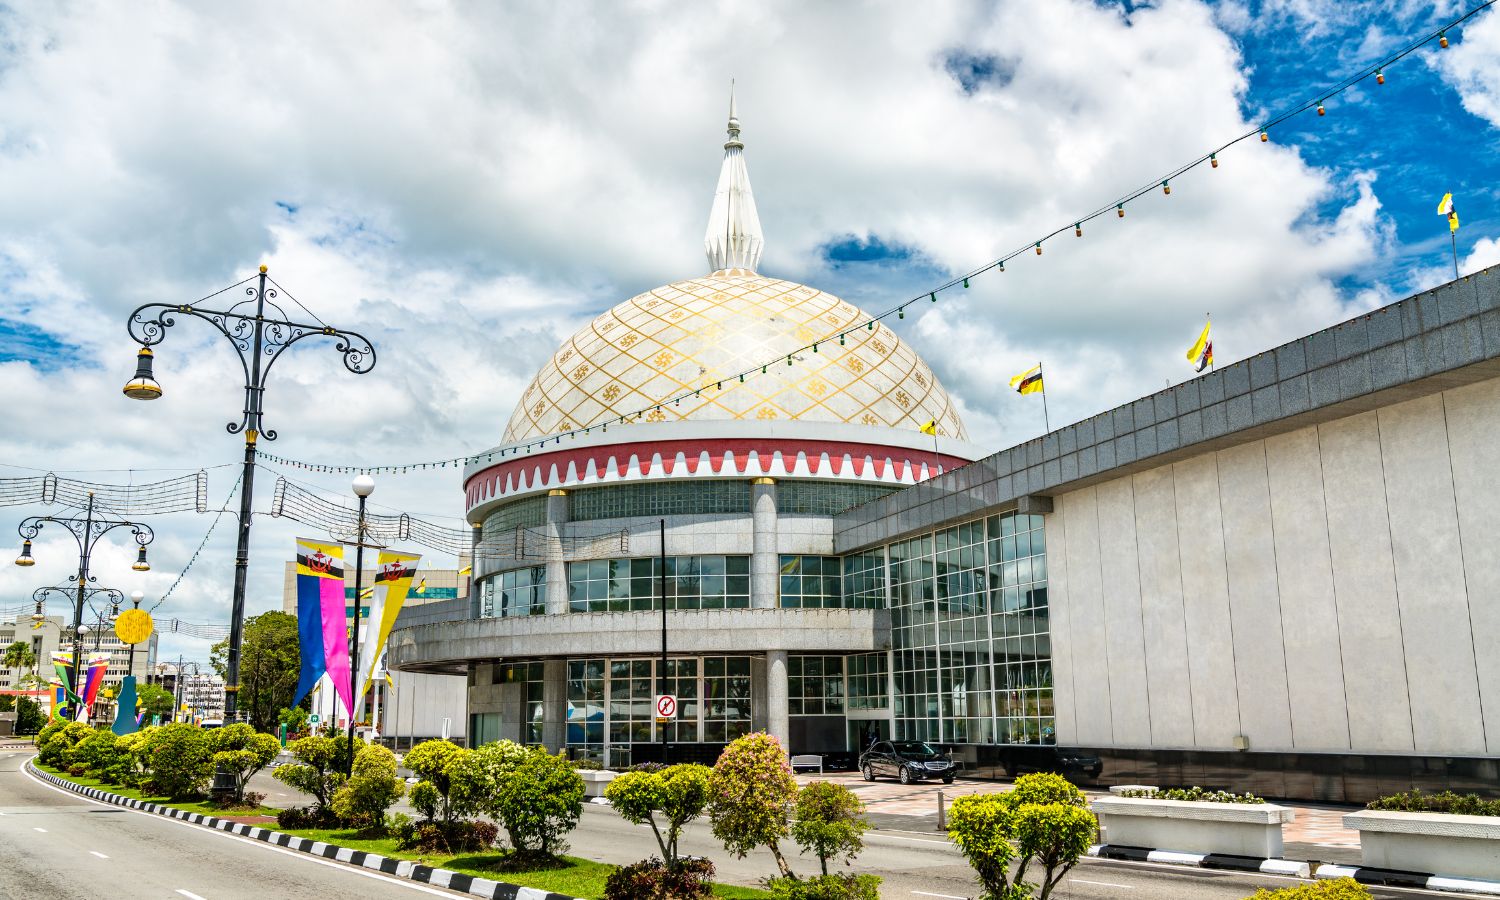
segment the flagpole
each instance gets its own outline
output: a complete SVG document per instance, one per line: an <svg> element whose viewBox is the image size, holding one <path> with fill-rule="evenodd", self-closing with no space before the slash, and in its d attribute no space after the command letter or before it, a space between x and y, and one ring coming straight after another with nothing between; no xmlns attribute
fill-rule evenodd
<svg viewBox="0 0 1500 900"><path fill-rule="evenodd" d="M1452 250L1452 254L1455 279L1456 280L1460 277L1458 261L1456 249L1456 232L1450 228L1450 242Z"/></svg>
<svg viewBox="0 0 1500 900"><path fill-rule="evenodd" d="M1045 376L1041 360L1038 363L1038 375L1042 383L1042 398L1044 410L1044 419L1045 433L1050 433L1050 417L1047 407L1045 381Z"/></svg>

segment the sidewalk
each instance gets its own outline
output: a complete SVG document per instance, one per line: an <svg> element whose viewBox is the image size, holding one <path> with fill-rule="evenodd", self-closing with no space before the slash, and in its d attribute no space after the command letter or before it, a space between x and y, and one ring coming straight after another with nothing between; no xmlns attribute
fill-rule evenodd
<svg viewBox="0 0 1500 900"><path fill-rule="evenodd" d="M888 778L866 783L859 773L798 774L799 785L818 779L842 784L857 794L865 802L869 821L881 830L938 831L938 794L942 793L946 805L959 796L1010 791L1011 782L957 779L952 785L931 782L903 785ZM1284 827L1285 855L1288 859L1356 864L1360 862L1358 833L1343 826L1342 816L1359 808L1291 803L1281 803L1295 811L1295 820ZM1089 798L1108 795L1106 791L1087 790Z"/></svg>

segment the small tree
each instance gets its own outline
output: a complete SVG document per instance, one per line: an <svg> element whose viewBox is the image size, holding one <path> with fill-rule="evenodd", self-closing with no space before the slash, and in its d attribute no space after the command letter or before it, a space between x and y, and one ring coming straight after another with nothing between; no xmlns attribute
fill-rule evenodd
<svg viewBox="0 0 1500 900"><path fill-rule="evenodd" d="M163 722L170 721L175 702L172 692L156 684L137 684L137 711L145 714L147 724L150 724L151 716L160 716Z"/></svg>
<svg viewBox="0 0 1500 900"><path fill-rule="evenodd" d="M465 769L465 760L471 752L446 740L432 739L417 745L407 752L402 763L422 780L412 791L413 805L417 804L419 795L424 805L417 806L429 819L440 818L445 825L451 823L456 811L452 800L453 782L450 772ZM437 803L430 802L435 794ZM428 788L421 788L424 782Z"/></svg>
<svg viewBox="0 0 1500 900"><path fill-rule="evenodd" d="M605 791L605 796L622 818L633 824L650 824L668 867L674 869L679 866L678 841L685 825L703 814L708 805L710 769L703 765L682 764L672 766L660 772L639 771L627 772L610 782ZM663 817L663 826L658 826L655 816L658 811Z"/></svg>
<svg viewBox="0 0 1500 900"><path fill-rule="evenodd" d="M788 834L788 810L797 793L797 787L785 752L777 740L765 732L744 735L728 745L713 768L710 780L710 816L712 832L730 852L742 859L757 846L766 846L775 858L781 875L789 877L792 873L777 843Z"/></svg>
<svg viewBox="0 0 1500 900"><path fill-rule="evenodd" d="M529 750L520 763L499 780L495 794L484 810L496 818L506 831L513 848L520 854L554 857L568 849L562 837L575 828L581 815L585 786L582 778L561 754L554 756L539 747Z"/></svg>
<svg viewBox="0 0 1500 900"><path fill-rule="evenodd" d="M244 803L244 789L251 778L273 760L280 749L280 742L270 735L257 733L249 724L235 723L209 732L209 744L213 753L212 760L221 770L233 773L235 780L234 803Z"/></svg>
<svg viewBox="0 0 1500 900"><path fill-rule="evenodd" d="M1010 793L963 796L954 801L949 817L949 834L978 874L987 899L1008 900L1015 898L1049 898L1064 876L1085 852L1096 834L1096 822L1085 806L1085 799L1078 789L1059 776L1043 773L1020 777ZM1025 882L1026 869L1034 863L1044 870L1040 885ZM1019 856L1020 862L1013 879L1009 875L1008 864Z"/></svg>
<svg viewBox="0 0 1500 900"><path fill-rule="evenodd" d="M352 777L335 791L332 801L332 808L336 815L351 825L371 831L383 831L386 811L402 796L404 789L402 781L396 777L396 759L391 751L377 743L360 746L356 754Z"/></svg>
<svg viewBox="0 0 1500 900"><path fill-rule="evenodd" d="M19 735L32 734L40 730L46 724L46 718L37 702L27 697L18 697L16 705L15 733Z"/></svg>
<svg viewBox="0 0 1500 900"><path fill-rule="evenodd" d="M66 768L75 762L73 756L76 745L93 733L93 729L83 723L58 720L56 729L49 725L38 737L38 758L43 764Z"/></svg>
<svg viewBox="0 0 1500 900"><path fill-rule="evenodd" d="M161 727L152 733L147 744L151 780L156 789L168 797L176 798L201 793L206 786L213 772L213 752L206 734L202 729L189 723L173 723Z"/></svg>
<svg viewBox="0 0 1500 900"><path fill-rule="evenodd" d="M308 727L309 714L308 710L299 705L291 708L282 708L277 715L278 723L285 727L288 735L295 735L306 731Z"/></svg>
<svg viewBox="0 0 1500 900"><path fill-rule="evenodd" d="M828 782L812 782L798 793L791 830L792 837L805 852L818 856L822 874L828 876L828 859L849 862L863 850L862 836L869 826L863 817L864 806L861 800L845 786Z"/></svg>
<svg viewBox="0 0 1500 900"><path fill-rule="evenodd" d="M287 749L300 763L281 765L273 771L273 777L293 788L314 797L317 810L328 808L334 793L344 782L348 748L345 739L314 735L291 742Z"/></svg>

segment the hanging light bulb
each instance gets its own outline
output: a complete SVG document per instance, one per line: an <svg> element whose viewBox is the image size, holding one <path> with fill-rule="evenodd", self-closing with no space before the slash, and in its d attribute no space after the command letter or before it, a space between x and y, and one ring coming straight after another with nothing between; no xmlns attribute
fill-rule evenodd
<svg viewBox="0 0 1500 900"><path fill-rule="evenodd" d="M1117 217L1123 219L1125 216L1125 211L1123 207L1123 203L1117 203Z"/></svg>
<svg viewBox="0 0 1500 900"><path fill-rule="evenodd" d="M1263 128L1260 133L1260 139L1263 143L1269 141L1267 129Z"/></svg>
<svg viewBox="0 0 1500 900"><path fill-rule="evenodd" d="M840 346L845 346L845 335L841 333L839 339Z"/></svg>
<svg viewBox="0 0 1500 900"><path fill-rule="evenodd" d="M1440 32L1439 39L1439 44L1441 48L1445 49L1449 47L1449 42L1445 32Z"/></svg>
<svg viewBox="0 0 1500 900"><path fill-rule="evenodd" d="M818 353L818 343L812 343L812 353Z"/></svg>
<svg viewBox="0 0 1500 900"><path fill-rule="evenodd" d="M1040 242L1037 242L1035 246L1035 251L1038 256L1042 255L1042 247Z"/></svg>
<svg viewBox="0 0 1500 900"><path fill-rule="evenodd" d="M147 557L146 547L143 545L139 547L137 559L132 566L132 570L141 572L150 571L150 566Z"/></svg>
<svg viewBox="0 0 1500 900"><path fill-rule="evenodd" d="M1168 181L1162 181L1162 187L1164 195L1170 195L1171 189Z"/></svg>
<svg viewBox="0 0 1500 900"><path fill-rule="evenodd" d="M788 355L786 359L786 363L789 368L792 364L792 356Z"/></svg>
<svg viewBox="0 0 1500 900"><path fill-rule="evenodd" d="M868 330L873 332L875 323L873 319L868 322Z"/></svg>
<svg viewBox="0 0 1500 900"><path fill-rule="evenodd" d="M1081 222L1079 223L1075 223L1075 236L1082 238L1083 234L1081 227Z"/></svg>
<svg viewBox="0 0 1500 900"><path fill-rule="evenodd" d="M28 538L23 543L21 554L15 561L16 566L29 567L35 564L31 551L32 543Z"/></svg>
<svg viewBox="0 0 1500 900"><path fill-rule="evenodd" d="M930 292L930 300L932 303L936 303L937 299L934 292Z"/></svg>
<svg viewBox="0 0 1500 900"><path fill-rule="evenodd" d="M1375 75L1376 73L1376 80L1377 84L1382 85L1385 83L1385 77L1382 69L1377 69Z"/></svg>
<svg viewBox="0 0 1500 900"><path fill-rule="evenodd" d="M1326 112L1323 100L1320 100L1317 107L1317 114L1320 116L1324 116Z"/></svg>
<svg viewBox="0 0 1500 900"><path fill-rule="evenodd" d="M1211 153L1209 158L1212 168L1217 168L1219 164L1215 153Z"/></svg>
<svg viewBox="0 0 1500 900"><path fill-rule="evenodd" d="M898 309L898 319L904 319L904 306L899 308Z"/></svg>

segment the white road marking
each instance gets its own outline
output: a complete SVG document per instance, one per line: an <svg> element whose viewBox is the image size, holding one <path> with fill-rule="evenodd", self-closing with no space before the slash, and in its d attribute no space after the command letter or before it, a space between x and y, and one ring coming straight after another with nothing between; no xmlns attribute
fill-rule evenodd
<svg viewBox="0 0 1500 900"><path fill-rule="evenodd" d="M1069 880L1075 883L1080 883L1124 889L1134 889L1134 886L1131 886L1117 883L1107 882L1093 881L1075 878Z"/></svg>
<svg viewBox="0 0 1500 900"><path fill-rule="evenodd" d="M90 854L95 856L101 859L109 859L108 856L100 852L91 850Z"/></svg>
<svg viewBox="0 0 1500 900"><path fill-rule="evenodd" d="M205 898L184 889L177 889L176 893L188 898L191 900L205 900Z"/></svg>
<svg viewBox="0 0 1500 900"><path fill-rule="evenodd" d="M871 837L878 836L892 839L919 842L949 846L954 846L950 841L925 838L908 837L880 831L880 832L870 832Z"/></svg>
<svg viewBox="0 0 1500 900"><path fill-rule="evenodd" d="M923 896L938 898L944 898L944 900L967 900L967 898L959 897L952 895L947 895L922 891L913 890L912 893Z"/></svg>
<svg viewBox="0 0 1500 900"><path fill-rule="evenodd" d="M39 827L34 827L35 831L43 833L47 833L47 830L43 828Z"/></svg>

